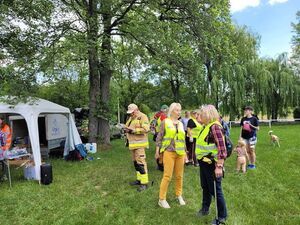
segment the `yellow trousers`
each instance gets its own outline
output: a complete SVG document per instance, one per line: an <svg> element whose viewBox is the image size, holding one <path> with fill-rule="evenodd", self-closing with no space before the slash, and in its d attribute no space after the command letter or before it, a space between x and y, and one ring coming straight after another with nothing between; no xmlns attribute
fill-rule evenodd
<svg viewBox="0 0 300 225"><path fill-rule="evenodd" d="M185 155L179 156L176 152L164 151L163 157L164 171L162 180L160 186L160 190L159 197L161 200L165 200L166 198L168 187L171 180L172 179L173 171L175 172L175 179L176 183L175 192L176 196L178 196L182 195L183 177L184 167L184 163Z"/></svg>

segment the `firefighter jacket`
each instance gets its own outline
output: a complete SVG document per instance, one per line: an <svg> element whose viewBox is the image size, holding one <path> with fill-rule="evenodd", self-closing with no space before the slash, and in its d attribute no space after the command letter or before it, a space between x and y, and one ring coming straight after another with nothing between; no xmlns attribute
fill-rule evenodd
<svg viewBox="0 0 300 225"><path fill-rule="evenodd" d="M139 113L134 117L135 118L131 117L127 120L126 125L127 126L133 130L131 133L126 133L127 137L129 145L128 145L130 150L132 150L142 148L148 148L149 146L148 137L148 133L150 129L149 121L147 116L141 112L137 112Z"/></svg>

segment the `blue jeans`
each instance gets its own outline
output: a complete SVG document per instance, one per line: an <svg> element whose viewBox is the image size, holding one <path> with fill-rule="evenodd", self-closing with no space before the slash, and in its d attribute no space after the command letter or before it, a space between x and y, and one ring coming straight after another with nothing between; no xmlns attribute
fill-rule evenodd
<svg viewBox="0 0 300 225"><path fill-rule="evenodd" d="M202 202L202 210L205 211L209 211L209 209L211 202L212 198L214 195L214 175L215 165L214 163L210 164L207 163L199 160L200 172L200 176L201 186L203 191ZM216 179L216 188L217 200L218 218L226 219L227 217L227 210L221 184L222 179L221 177Z"/></svg>

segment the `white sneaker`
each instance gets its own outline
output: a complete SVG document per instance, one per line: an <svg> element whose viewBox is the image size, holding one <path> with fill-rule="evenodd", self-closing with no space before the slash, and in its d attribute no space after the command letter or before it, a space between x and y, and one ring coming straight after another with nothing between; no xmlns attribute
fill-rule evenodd
<svg viewBox="0 0 300 225"><path fill-rule="evenodd" d="M180 205L182 206L186 205L185 201L183 200L182 196L178 196L177 198L178 200Z"/></svg>
<svg viewBox="0 0 300 225"><path fill-rule="evenodd" d="M165 200L159 200L158 203L159 206L166 209L171 208L167 201Z"/></svg>

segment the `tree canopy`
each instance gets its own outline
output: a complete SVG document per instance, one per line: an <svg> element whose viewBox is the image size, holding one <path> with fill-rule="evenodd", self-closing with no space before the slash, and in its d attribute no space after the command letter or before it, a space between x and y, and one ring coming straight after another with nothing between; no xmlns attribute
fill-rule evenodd
<svg viewBox="0 0 300 225"><path fill-rule="evenodd" d="M260 39L259 35L250 32L248 28L235 25L231 19L228 0L205 1L201 0L150 0L35 0L31 1L17 0L12 1L4 0L0 2L0 59L1 63L0 72L1 79L0 88L0 95L26 96L31 95L45 98L71 108L89 106L89 141L109 144L109 121L116 119L117 102L120 102L121 110L125 113L127 105L134 102L146 110L157 110L163 104L168 104L174 101L181 102L184 108L196 108L203 104L210 103L215 104L223 115L228 115L233 119L240 116L244 105L252 104L256 110L273 118L286 115L292 107L299 105L299 31L299 11L297 15L298 23L292 24L295 34L292 40L293 46L293 58L288 59L286 54L282 54L275 59L261 59L258 54Z"/></svg>

